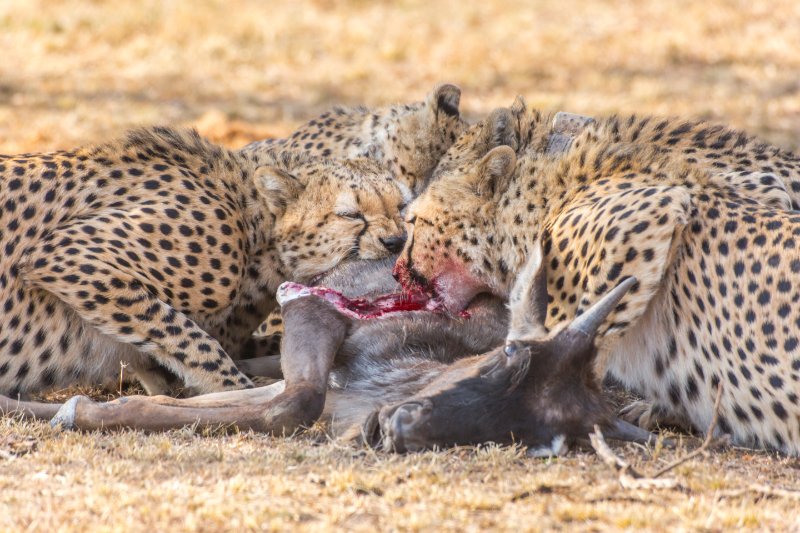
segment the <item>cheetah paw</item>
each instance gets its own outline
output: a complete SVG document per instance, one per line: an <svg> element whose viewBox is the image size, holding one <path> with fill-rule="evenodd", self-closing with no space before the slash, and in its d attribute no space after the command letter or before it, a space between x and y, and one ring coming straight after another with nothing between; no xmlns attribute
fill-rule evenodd
<svg viewBox="0 0 800 533"><path fill-rule="evenodd" d="M638 400L631 403L621 409L619 413L619 418L625 421L638 426L643 429L651 431L661 428L670 428L684 432L692 432L692 425L683 417L657 404L655 404L642 400Z"/></svg>
<svg viewBox="0 0 800 533"><path fill-rule="evenodd" d="M637 400L623 407L619 413L619 418L646 430L654 430L659 424L659 420L657 414L658 409L652 403L642 400Z"/></svg>

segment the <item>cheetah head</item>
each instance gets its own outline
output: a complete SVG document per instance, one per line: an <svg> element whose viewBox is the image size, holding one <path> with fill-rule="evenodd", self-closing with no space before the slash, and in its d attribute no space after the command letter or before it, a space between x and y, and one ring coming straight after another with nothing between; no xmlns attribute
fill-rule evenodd
<svg viewBox="0 0 800 533"><path fill-rule="evenodd" d="M436 293L450 312L461 312L477 294L488 292L506 298L510 287L509 266L497 250L506 237L496 214L516 167L516 132L513 115L509 109L497 109L483 122L472 127L453 145L434 172L434 180L424 193L411 204L405 218L409 237L395 269L395 274L406 287L415 285Z"/></svg>
<svg viewBox="0 0 800 533"><path fill-rule="evenodd" d="M410 192L394 180L389 172L377 163L366 159L340 160L306 159L293 157L288 164L260 167L256 173L257 188L272 218L270 234L280 260L290 279L303 283L309 283L339 264L352 259L380 259L397 253L405 243L405 234L400 213L410 199Z"/></svg>

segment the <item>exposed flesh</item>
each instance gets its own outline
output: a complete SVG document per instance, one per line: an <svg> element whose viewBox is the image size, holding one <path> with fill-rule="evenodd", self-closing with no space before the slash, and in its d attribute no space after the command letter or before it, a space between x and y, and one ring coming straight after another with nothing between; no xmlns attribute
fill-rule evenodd
<svg viewBox="0 0 800 533"><path fill-rule="evenodd" d="M385 318L401 313L418 311L422 312L445 313L446 311L440 300L424 291L413 288L409 290L379 296L372 298L348 298L336 290L320 286L311 287L292 282L286 282L279 287L277 295L278 302L282 305L291 300L312 295L319 297L333 304L340 312L349 317L360 320L367 320Z"/></svg>

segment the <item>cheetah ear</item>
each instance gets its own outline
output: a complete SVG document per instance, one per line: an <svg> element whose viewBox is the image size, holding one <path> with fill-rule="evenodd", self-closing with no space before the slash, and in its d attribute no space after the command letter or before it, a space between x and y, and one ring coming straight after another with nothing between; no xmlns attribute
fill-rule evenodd
<svg viewBox="0 0 800 533"><path fill-rule="evenodd" d="M357 155L357 157L363 157L377 161L383 161L385 154L382 146L378 144L374 143L370 143L365 146Z"/></svg>
<svg viewBox="0 0 800 533"><path fill-rule="evenodd" d="M486 197L490 197L494 195L505 191L516 166L516 155L514 150L508 146L500 146L493 149L487 154L483 158L478 165L478 175L477 192L479 196Z"/></svg>
<svg viewBox="0 0 800 533"><path fill-rule="evenodd" d="M507 108L498 108L491 112L485 121L482 128L481 135L481 139L485 152L499 146L510 146L515 152L518 147L518 143L517 121L511 110Z"/></svg>
<svg viewBox="0 0 800 533"><path fill-rule="evenodd" d="M451 84L440 84L435 87L427 97L427 106L433 111L435 116L438 116L440 112L449 117L460 117L460 112L459 107L460 103L461 91L459 87Z"/></svg>
<svg viewBox="0 0 800 533"><path fill-rule="evenodd" d="M255 177L255 181L256 187L266 205L268 210L276 217L282 216L288 205L297 199L303 191L304 187L296 177L285 171L272 167L262 167L256 170Z"/></svg>

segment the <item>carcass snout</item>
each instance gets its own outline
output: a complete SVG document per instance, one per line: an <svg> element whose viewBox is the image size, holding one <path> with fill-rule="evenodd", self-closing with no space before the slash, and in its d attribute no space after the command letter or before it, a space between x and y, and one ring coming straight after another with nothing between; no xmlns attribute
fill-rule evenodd
<svg viewBox="0 0 800 533"><path fill-rule="evenodd" d="M433 409L429 401L425 400L405 403L397 406L388 406L382 409L379 417L382 436L382 446L384 450L402 453L419 451L428 447L425 439L424 430L427 418Z"/></svg>

